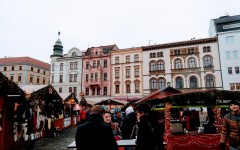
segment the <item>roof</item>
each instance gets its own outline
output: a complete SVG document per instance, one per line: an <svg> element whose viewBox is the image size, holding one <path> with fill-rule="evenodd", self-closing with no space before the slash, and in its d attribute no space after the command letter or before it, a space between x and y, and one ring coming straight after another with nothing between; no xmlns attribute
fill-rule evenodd
<svg viewBox="0 0 240 150"><path fill-rule="evenodd" d="M109 99L105 100L104 100L100 102L93 104L96 105L111 105L109 104L114 105L124 105L128 102L122 101L120 101Z"/></svg>
<svg viewBox="0 0 240 150"><path fill-rule="evenodd" d="M50 64L44 62L33 58L26 56L28 57L16 57L4 58L0 58L0 64L2 65L6 65L21 64L29 64L34 65L45 68L45 69L50 70Z"/></svg>
<svg viewBox="0 0 240 150"><path fill-rule="evenodd" d="M240 28L240 26L229 28L222 28L225 26L223 25L239 24L240 22L240 15L231 16L227 15L225 16L221 16L220 18L214 19L213 20L215 24L216 31L219 32L230 31L235 30L239 30Z"/></svg>
<svg viewBox="0 0 240 150"><path fill-rule="evenodd" d="M85 56L87 56L91 54L91 50L95 48L102 48L103 49L103 53L105 54L109 52L110 51L114 50L115 47L117 47L115 44L113 45L102 46L96 47L92 47L87 49L85 53Z"/></svg>
<svg viewBox="0 0 240 150"><path fill-rule="evenodd" d="M141 102L148 101L154 99L161 99L167 97L167 96L179 93L183 93L182 92L170 86L166 87L165 89L159 90L156 91L152 93L147 96L136 102L136 104L143 103Z"/></svg>
<svg viewBox="0 0 240 150"><path fill-rule="evenodd" d="M23 91L30 90L31 92L32 93L46 86L47 85L19 85L19 86Z"/></svg>

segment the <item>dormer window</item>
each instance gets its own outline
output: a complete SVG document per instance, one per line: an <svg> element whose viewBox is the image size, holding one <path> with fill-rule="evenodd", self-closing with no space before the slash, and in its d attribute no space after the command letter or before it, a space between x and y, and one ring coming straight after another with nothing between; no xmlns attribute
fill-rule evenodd
<svg viewBox="0 0 240 150"><path fill-rule="evenodd" d="M74 52L73 51L72 56L76 56L76 52Z"/></svg>

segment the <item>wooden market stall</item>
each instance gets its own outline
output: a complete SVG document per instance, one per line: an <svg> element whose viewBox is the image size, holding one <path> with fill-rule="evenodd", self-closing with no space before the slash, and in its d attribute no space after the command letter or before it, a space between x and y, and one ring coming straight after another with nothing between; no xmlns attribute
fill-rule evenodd
<svg viewBox="0 0 240 150"><path fill-rule="evenodd" d="M5 76L0 72L0 149L3 150L7 150L14 149L17 147L21 146L23 143L23 135L19 133L17 137L14 128L14 116L15 116L14 112L15 104L21 104L25 103L25 98L24 100L25 95L24 91L20 88L15 83L11 81ZM14 137L16 137L19 139L16 141L14 141ZM19 124L19 127L23 125Z"/></svg>
<svg viewBox="0 0 240 150"><path fill-rule="evenodd" d="M157 109L164 109L165 117L165 132L164 139L167 144L166 149L168 150L172 150L179 149L177 150L189 149L200 150L204 149L209 150L216 150L220 149L220 135L222 123L222 117L227 113L228 101L233 100L239 99L240 95L240 91L234 91L218 90L214 89L212 90L208 90L185 93L174 94L163 98L158 98L145 100ZM186 110L191 114L187 116L183 115ZM182 108L188 108L188 110ZM185 118L189 117L189 119Z"/></svg>

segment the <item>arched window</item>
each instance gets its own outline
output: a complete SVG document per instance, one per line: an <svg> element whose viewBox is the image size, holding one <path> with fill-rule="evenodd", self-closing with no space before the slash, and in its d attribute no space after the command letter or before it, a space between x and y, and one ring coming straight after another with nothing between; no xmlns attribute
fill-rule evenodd
<svg viewBox="0 0 240 150"><path fill-rule="evenodd" d="M207 46L207 52L211 52L211 47L209 46Z"/></svg>
<svg viewBox="0 0 240 150"><path fill-rule="evenodd" d="M181 69L182 67L182 63L181 59L177 58L178 59L175 59L174 63L175 67L173 68L177 69Z"/></svg>
<svg viewBox="0 0 240 150"><path fill-rule="evenodd" d="M157 80L155 79L151 79L150 82L150 89L157 89Z"/></svg>
<svg viewBox="0 0 240 150"><path fill-rule="evenodd" d="M176 83L176 88L178 89L182 89L183 87L183 81L182 77L177 77L175 81Z"/></svg>
<svg viewBox="0 0 240 150"><path fill-rule="evenodd" d="M206 55L203 59L203 66L206 67L212 67L213 66L212 61L213 61L211 56L210 55Z"/></svg>
<svg viewBox="0 0 240 150"><path fill-rule="evenodd" d="M190 88L197 88L198 87L197 82L197 78L195 76L191 76L190 79Z"/></svg>
<svg viewBox="0 0 240 150"><path fill-rule="evenodd" d="M205 78L205 82L206 86L205 84L206 88L211 88L215 87L214 82L214 76L212 75L206 75Z"/></svg>
<svg viewBox="0 0 240 150"><path fill-rule="evenodd" d="M150 62L150 71L155 71L156 69L155 62Z"/></svg>
<svg viewBox="0 0 240 150"><path fill-rule="evenodd" d="M72 56L76 56L76 52L74 52L73 51Z"/></svg>
<svg viewBox="0 0 240 150"><path fill-rule="evenodd" d="M196 68L196 61L194 57L190 57L188 60L188 64L189 68Z"/></svg>
<svg viewBox="0 0 240 150"><path fill-rule="evenodd" d="M166 82L165 84L165 79L163 78L159 78L159 89L161 89L165 88Z"/></svg>
<svg viewBox="0 0 240 150"><path fill-rule="evenodd" d="M162 61L158 61L156 65L157 65L156 68L156 70L164 70L164 61L160 60Z"/></svg>

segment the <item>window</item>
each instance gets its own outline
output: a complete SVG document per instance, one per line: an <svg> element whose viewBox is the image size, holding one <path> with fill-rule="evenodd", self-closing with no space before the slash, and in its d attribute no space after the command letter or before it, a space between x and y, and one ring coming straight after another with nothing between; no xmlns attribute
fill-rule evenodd
<svg viewBox="0 0 240 150"><path fill-rule="evenodd" d="M197 78L195 76L191 76L190 79L190 88L197 88L198 87L197 82Z"/></svg>
<svg viewBox="0 0 240 150"><path fill-rule="evenodd" d="M40 69L38 69L38 73L40 73Z"/></svg>
<svg viewBox="0 0 240 150"><path fill-rule="evenodd" d="M89 93L89 88L86 88L85 91L85 95L87 95L88 97Z"/></svg>
<svg viewBox="0 0 240 150"><path fill-rule="evenodd" d="M98 73L95 73L95 81L98 81Z"/></svg>
<svg viewBox="0 0 240 150"><path fill-rule="evenodd" d="M119 69L116 69L115 72L115 78L119 78Z"/></svg>
<svg viewBox="0 0 240 150"><path fill-rule="evenodd" d="M193 53L194 55L194 48L189 48L188 50L188 54L192 55Z"/></svg>
<svg viewBox="0 0 240 150"><path fill-rule="evenodd" d="M73 57L76 56L76 52L73 52L72 55Z"/></svg>
<svg viewBox="0 0 240 150"><path fill-rule="evenodd" d="M74 74L74 82L77 82L77 74Z"/></svg>
<svg viewBox="0 0 240 150"><path fill-rule="evenodd" d="M155 58L156 57L156 53L152 53L152 57Z"/></svg>
<svg viewBox="0 0 240 150"><path fill-rule="evenodd" d="M18 76L18 82L21 82L21 76Z"/></svg>
<svg viewBox="0 0 240 150"><path fill-rule="evenodd" d="M98 55L98 52L96 50L95 55Z"/></svg>
<svg viewBox="0 0 240 150"><path fill-rule="evenodd" d="M78 69L78 62L76 62L78 61L74 62L74 69Z"/></svg>
<svg viewBox="0 0 240 150"><path fill-rule="evenodd" d="M10 76L10 80L13 81L14 80L14 76Z"/></svg>
<svg viewBox="0 0 240 150"><path fill-rule="evenodd" d="M73 74L70 74L69 77L69 82L73 82Z"/></svg>
<svg viewBox="0 0 240 150"><path fill-rule="evenodd" d="M92 95L95 95L95 88L92 88Z"/></svg>
<svg viewBox="0 0 240 150"><path fill-rule="evenodd" d="M183 81L182 77L177 77L176 80L176 88L178 89L182 89L183 87Z"/></svg>
<svg viewBox="0 0 240 150"><path fill-rule="evenodd" d="M235 73L238 74L239 74L239 67L235 67Z"/></svg>
<svg viewBox="0 0 240 150"><path fill-rule="evenodd" d="M43 83L44 85L46 81L44 80L46 79L43 79Z"/></svg>
<svg viewBox="0 0 240 150"><path fill-rule="evenodd" d="M104 60L104 68L107 68L107 60Z"/></svg>
<svg viewBox="0 0 240 150"><path fill-rule="evenodd" d="M139 61L139 54L135 54L137 55L134 55L134 61L137 62Z"/></svg>
<svg viewBox="0 0 240 150"><path fill-rule="evenodd" d="M52 83L54 83L54 75L52 75ZM31 79L30 79L31 80ZM31 81L30 82L31 82Z"/></svg>
<svg viewBox="0 0 240 150"><path fill-rule="evenodd" d="M181 69L182 67L182 63L181 59L177 58L177 60L176 58L174 62L175 68L176 69Z"/></svg>
<svg viewBox="0 0 240 150"><path fill-rule="evenodd" d="M135 77L139 77L139 68L135 68Z"/></svg>
<svg viewBox="0 0 240 150"><path fill-rule="evenodd" d="M59 83L62 83L63 81L63 75L60 75L59 78Z"/></svg>
<svg viewBox="0 0 240 150"><path fill-rule="evenodd" d="M235 84L234 83L230 83L230 90L235 90Z"/></svg>
<svg viewBox="0 0 240 150"><path fill-rule="evenodd" d="M196 68L196 61L194 57L190 57L188 60L189 69L190 68Z"/></svg>
<svg viewBox="0 0 240 150"><path fill-rule="evenodd" d="M204 57L203 60L203 64L204 62L203 66L206 67L212 67L213 66L212 63L212 57L208 55Z"/></svg>
<svg viewBox="0 0 240 150"><path fill-rule="evenodd" d="M240 83L236 83L236 90L240 90Z"/></svg>
<svg viewBox="0 0 240 150"><path fill-rule="evenodd" d="M44 70L43 72L44 76L46 72Z"/></svg>
<svg viewBox="0 0 240 150"><path fill-rule="evenodd" d="M207 52L207 48L204 46L203 48L203 52Z"/></svg>
<svg viewBox="0 0 240 150"><path fill-rule="evenodd" d="M130 62L130 55L127 55L126 58L126 63Z"/></svg>
<svg viewBox="0 0 240 150"><path fill-rule="evenodd" d="M30 83L33 83L33 77L31 75L30 79ZM52 82L53 84L53 80L54 76L52 76Z"/></svg>
<svg viewBox="0 0 240 150"><path fill-rule="evenodd" d="M72 87L69 87L69 93L72 93L73 89L72 91Z"/></svg>
<svg viewBox="0 0 240 150"><path fill-rule="evenodd" d="M94 60L93 63L93 68L97 68L96 60Z"/></svg>
<svg viewBox="0 0 240 150"><path fill-rule="evenodd" d="M226 43L227 45L235 43L234 42L234 36L226 36Z"/></svg>
<svg viewBox="0 0 240 150"><path fill-rule="evenodd" d="M130 69L126 69L126 77L130 77Z"/></svg>
<svg viewBox="0 0 240 150"><path fill-rule="evenodd" d="M59 93L62 93L62 87L59 88Z"/></svg>
<svg viewBox="0 0 240 150"><path fill-rule="evenodd" d="M107 81L107 73L104 73L104 81Z"/></svg>
<svg viewBox="0 0 240 150"><path fill-rule="evenodd" d="M7 67L4 67L4 71L7 71Z"/></svg>
<svg viewBox="0 0 240 150"><path fill-rule="evenodd" d="M22 66L19 66L19 70L22 70Z"/></svg>
<svg viewBox="0 0 240 150"><path fill-rule="evenodd" d="M73 62L70 62L70 70L73 70Z"/></svg>
<svg viewBox="0 0 240 150"><path fill-rule="evenodd" d="M126 84L126 93L131 93L130 86L130 84Z"/></svg>
<svg viewBox="0 0 240 150"><path fill-rule="evenodd" d="M76 96L77 92L77 87L73 87L73 92Z"/></svg>
<svg viewBox="0 0 240 150"><path fill-rule="evenodd" d="M230 51L227 51L226 54L226 59L231 59Z"/></svg>
<svg viewBox="0 0 240 150"><path fill-rule="evenodd" d="M156 69L155 62L150 62L150 71L155 71Z"/></svg>
<svg viewBox="0 0 240 150"><path fill-rule="evenodd" d="M233 59L238 59L238 51L233 51Z"/></svg>
<svg viewBox="0 0 240 150"><path fill-rule="evenodd" d="M103 95L107 95L107 87L104 87L104 91Z"/></svg>
<svg viewBox="0 0 240 150"><path fill-rule="evenodd" d="M115 64L119 64L119 57L115 57Z"/></svg>
<svg viewBox="0 0 240 150"><path fill-rule="evenodd" d="M157 52L157 57L161 57L161 56L160 52Z"/></svg>
<svg viewBox="0 0 240 150"><path fill-rule="evenodd" d="M37 84L39 84L40 79L38 77L37 80Z"/></svg>
<svg viewBox="0 0 240 150"><path fill-rule="evenodd" d="M175 50L174 51L174 55L179 56L180 55L180 51L181 50L177 49Z"/></svg>
<svg viewBox="0 0 240 150"><path fill-rule="evenodd" d="M153 90L157 89L157 80L155 79L151 79L150 82L150 89Z"/></svg>
<svg viewBox="0 0 240 150"><path fill-rule="evenodd" d="M13 72L14 70L14 66L13 65L11 69L12 69Z"/></svg>
<svg viewBox="0 0 240 150"><path fill-rule="evenodd" d="M60 71L64 70L63 69L63 63L60 63Z"/></svg>
<svg viewBox="0 0 240 150"><path fill-rule="evenodd" d="M135 93L140 93L140 83L138 82L136 83L135 84Z"/></svg>
<svg viewBox="0 0 240 150"><path fill-rule="evenodd" d="M56 70L55 69L55 63L53 63L52 66L52 71ZM31 67L31 71L33 71L33 67Z"/></svg>
<svg viewBox="0 0 240 150"><path fill-rule="evenodd" d="M97 60L97 67L101 66L100 65L100 60Z"/></svg>
<svg viewBox="0 0 240 150"><path fill-rule="evenodd" d="M160 61L158 62L157 63L156 70L164 70L164 61Z"/></svg>
<svg viewBox="0 0 240 150"><path fill-rule="evenodd" d="M211 75L206 75L205 80L206 88L213 88L214 86L214 77Z"/></svg>
<svg viewBox="0 0 240 150"><path fill-rule="evenodd" d="M89 62L86 62L86 69L89 69Z"/></svg>
<svg viewBox="0 0 240 150"><path fill-rule="evenodd" d="M228 74L232 74L232 67L228 67Z"/></svg>
<svg viewBox="0 0 240 150"><path fill-rule="evenodd" d="M211 47L209 46L207 46L207 52L211 52Z"/></svg>
<svg viewBox="0 0 240 150"><path fill-rule="evenodd" d="M97 87L97 95L100 95L100 87Z"/></svg>
<svg viewBox="0 0 240 150"><path fill-rule="evenodd" d="M119 90L119 85L115 85L115 93L120 93Z"/></svg>
<svg viewBox="0 0 240 150"><path fill-rule="evenodd" d="M164 78L160 78L159 81L159 89L164 89L166 84L165 81L165 79Z"/></svg>
<svg viewBox="0 0 240 150"><path fill-rule="evenodd" d="M89 79L89 75L87 74L86 74L86 81L87 83Z"/></svg>
<svg viewBox="0 0 240 150"><path fill-rule="evenodd" d="M91 73L91 81L93 81L94 75L93 77L93 73Z"/></svg>

